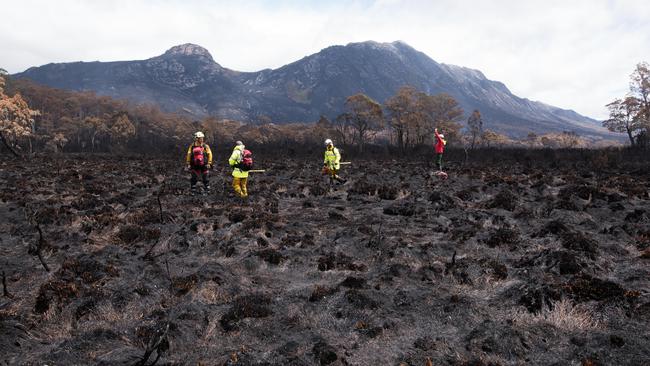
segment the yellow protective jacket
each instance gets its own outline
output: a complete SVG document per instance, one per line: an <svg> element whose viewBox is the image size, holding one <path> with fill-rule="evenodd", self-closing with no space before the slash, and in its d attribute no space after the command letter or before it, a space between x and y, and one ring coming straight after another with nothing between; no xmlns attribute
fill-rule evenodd
<svg viewBox="0 0 650 366"><path fill-rule="evenodd" d="M212 165L213 157L210 147L206 144L204 143L203 145L205 153L207 157L208 163L210 165ZM192 143L189 147L187 151L186 158L186 165L190 165L191 161L192 149L196 146L201 146L195 143Z"/></svg>
<svg viewBox="0 0 650 366"><path fill-rule="evenodd" d="M239 145L235 147L229 159L229 164L233 169L232 176L236 178L248 178L248 171L243 171L235 166L242 162L243 156L244 146Z"/></svg>
<svg viewBox="0 0 650 366"><path fill-rule="evenodd" d="M325 152L324 157L324 165L331 169L338 170L340 169L340 164L341 156L339 151L338 148L334 147L330 149L329 147L328 147Z"/></svg>

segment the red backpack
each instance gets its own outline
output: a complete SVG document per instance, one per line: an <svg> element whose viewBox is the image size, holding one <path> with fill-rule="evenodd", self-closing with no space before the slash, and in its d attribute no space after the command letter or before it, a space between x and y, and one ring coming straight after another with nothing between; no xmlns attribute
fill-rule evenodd
<svg viewBox="0 0 650 366"><path fill-rule="evenodd" d="M248 150L244 150L242 153L241 170L244 171L248 171L252 169L253 167L253 163L252 152Z"/></svg>
<svg viewBox="0 0 650 366"><path fill-rule="evenodd" d="M205 154L205 150L203 146L194 146L192 149L192 166L201 167L205 165L206 163Z"/></svg>

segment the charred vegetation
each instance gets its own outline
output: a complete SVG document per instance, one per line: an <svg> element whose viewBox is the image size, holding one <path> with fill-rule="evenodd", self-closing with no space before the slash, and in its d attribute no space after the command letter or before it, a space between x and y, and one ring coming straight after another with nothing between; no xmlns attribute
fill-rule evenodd
<svg viewBox="0 0 650 366"><path fill-rule="evenodd" d="M642 364L650 358L647 345L650 338L649 248L650 172L647 160L630 151L474 150L465 164L463 151L450 150L447 181L427 174L434 156L423 154L414 159L390 157L368 145L364 154L348 155L354 164L340 171L348 182L328 188L319 171L320 151L297 150L287 159L284 148L256 150L257 163L268 171L250 177L248 201L236 198L229 188L230 175L221 162L210 178L214 189L208 196L192 196L179 159L128 157L109 155L65 155L2 161L0 200L3 295L0 299L0 361L9 364L289 364L293 365L440 364L584 364L585 360L600 364ZM604 154L612 164L596 166L590 162Z"/></svg>

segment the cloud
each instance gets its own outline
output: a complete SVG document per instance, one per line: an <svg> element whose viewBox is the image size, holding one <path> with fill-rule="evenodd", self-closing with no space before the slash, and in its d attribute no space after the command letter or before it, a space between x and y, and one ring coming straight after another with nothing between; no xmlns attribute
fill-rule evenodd
<svg viewBox="0 0 650 366"><path fill-rule="evenodd" d="M351 1L260 1L236 2L197 0L140 0L90 1L72 0L46 1L24 0L3 3L3 13L9 14L0 24L0 66L13 73L50 62L131 60L148 58L162 53L173 45L189 42L205 46L222 66L242 71L276 68L332 45L369 40L388 42L401 39L437 61L479 69L489 78L504 82L516 95L577 111L596 118L606 118L605 104L625 93L629 75L637 62L645 61L650 52L650 9L644 1L633 0L517 1L512 0L460 1L444 0L434 1L361 0Z"/></svg>

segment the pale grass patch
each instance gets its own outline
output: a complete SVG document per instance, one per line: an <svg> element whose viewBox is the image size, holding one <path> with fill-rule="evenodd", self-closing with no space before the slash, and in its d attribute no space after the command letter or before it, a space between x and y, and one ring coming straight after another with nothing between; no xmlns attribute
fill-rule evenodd
<svg viewBox="0 0 650 366"><path fill-rule="evenodd" d="M109 238L113 238L118 231L117 229L117 225L114 226L116 227L108 231L97 233L94 229L88 237L90 240L85 246L93 253L101 252L101 251L106 249L106 247L114 244L114 241Z"/></svg>
<svg viewBox="0 0 650 366"><path fill-rule="evenodd" d="M478 278L472 286L471 288L458 287L462 290L459 294L465 294L468 296L478 299L485 300L493 298L503 291L521 283L521 280L507 279L503 280L497 279L490 275L485 275Z"/></svg>
<svg viewBox="0 0 650 366"><path fill-rule="evenodd" d="M133 303L129 303L121 309L115 309L113 305L109 303L106 303L99 306L89 314L88 319L84 324L84 328L96 329L97 328L105 328L110 329L126 327L144 318L144 309L141 307Z"/></svg>
<svg viewBox="0 0 650 366"><path fill-rule="evenodd" d="M561 301L555 302L552 309L545 308L539 314L532 314L520 309L514 313L512 318L514 322L523 325L529 325L537 323L545 323L550 324L560 329L571 331L580 330L591 330L599 327L600 323L593 314L583 307L574 305L570 300L562 299Z"/></svg>
<svg viewBox="0 0 650 366"><path fill-rule="evenodd" d="M55 306L51 306L42 318L45 322L42 328L40 329L38 339L42 341L53 342L60 342L64 340L72 338L72 334L75 330L76 326L73 314L69 311L60 312Z"/></svg>
<svg viewBox="0 0 650 366"><path fill-rule="evenodd" d="M287 317L291 322L295 323L299 323L302 316L303 317L304 317L304 313L302 307L297 305L298 304L289 304L286 309L287 309Z"/></svg>
<svg viewBox="0 0 650 366"><path fill-rule="evenodd" d="M222 287L215 283L211 282L202 285L197 291L193 291L193 298L205 304L223 304L230 303L233 299L233 297L225 291Z"/></svg>
<svg viewBox="0 0 650 366"><path fill-rule="evenodd" d="M329 311L315 312L305 308L306 307L294 306L290 305L287 310L287 317L289 321L298 326L310 329L326 329L334 331L337 329L345 329L345 321L334 317Z"/></svg>
<svg viewBox="0 0 650 366"><path fill-rule="evenodd" d="M220 325L219 321L221 317L221 315L216 315L212 317L211 317L206 327L205 332L202 339L203 343L208 344L212 343L210 341L217 331L217 329Z"/></svg>

